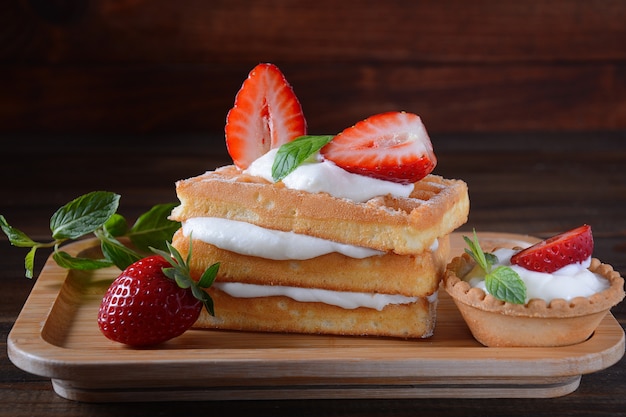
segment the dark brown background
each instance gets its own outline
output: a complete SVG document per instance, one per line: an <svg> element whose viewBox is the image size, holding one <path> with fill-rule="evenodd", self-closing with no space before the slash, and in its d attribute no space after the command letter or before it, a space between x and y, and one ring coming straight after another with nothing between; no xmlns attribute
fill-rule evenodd
<svg viewBox="0 0 626 417"><path fill-rule="evenodd" d="M120 210L130 221L154 204L176 200L173 182L230 162L223 141L224 118L249 70L260 62L273 62L282 69L302 102L311 134L334 133L376 112L402 109L422 115L439 158L436 173L468 182L472 207L469 221L461 230L518 232L543 237L586 223L593 225L596 256L624 273L626 261L626 0L441 0L312 0L0 0L0 214L39 241L49 239L48 220L55 209L81 194L102 188L122 194ZM435 416L616 416L626 411L626 358L606 370L584 376L579 390L565 397L553 399L469 399L276 401L142 404L83 404L64 400L53 393L49 379L21 371L7 358L6 339L34 283L23 277L24 249L13 247L0 235L0 417L41 415L54 416L258 415ZM625 302L612 309L617 320L626 327ZM42 252L36 260L38 272L48 253Z"/></svg>
<svg viewBox="0 0 626 417"><path fill-rule="evenodd" d="M626 3L621 0L479 1L329 0L302 1L284 0L100 0L5 0L0 7L0 132L5 133L118 134L191 133L220 132L234 96L249 70L259 62L273 62L283 70L302 102L311 133L334 133L367 116L386 110L405 110L420 114L433 135L441 132L588 131L623 129L626 125Z"/></svg>

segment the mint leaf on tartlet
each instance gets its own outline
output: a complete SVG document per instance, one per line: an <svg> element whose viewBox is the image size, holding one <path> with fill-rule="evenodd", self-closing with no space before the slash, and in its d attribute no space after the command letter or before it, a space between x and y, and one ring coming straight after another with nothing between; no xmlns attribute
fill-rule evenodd
<svg viewBox="0 0 626 417"><path fill-rule="evenodd" d="M494 297L500 300L514 304L524 304L526 297L526 285L519 275L511 268L507 266L500 266L492 270L492 266L498 262L497 257L491 253L485 253L480 246L477 235L474 229L473 236L473 240L465 236L462 237L468 246L465 251L477 264L484 271L485 284L487 291Z"/></svg>

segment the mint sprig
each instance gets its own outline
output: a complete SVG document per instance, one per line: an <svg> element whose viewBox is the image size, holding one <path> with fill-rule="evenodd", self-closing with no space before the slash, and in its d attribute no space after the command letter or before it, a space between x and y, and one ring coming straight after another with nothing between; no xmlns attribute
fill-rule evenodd
<svg viewBox="0 0 626 417"><path fill-rule="evenodd" d="M129 228L125 218L117 212L120 196L114 193L105 191L94 191L74 199L57 210L50 219L51 241L45 242L35 241L20 230L10 225L4 216L0 215L0 227L7 236L11 244L18 247L31 248L25 257L25 276L32 279L34 273L34 261L37 250L44 248L53 248L52 257L59 266L69 269L90 270L113 266L123 269L146 255L149 251L149 247L165 248L167 241L171 240L173 234L181 225L177 222L170 221L167 217L175 204L167 204L157 205L139 217L135 224ZM104 259L73 257L60 248L64 243L84 237L93 233L100 241ZM121 237L127 237L134 246L134 250L117 240Z"/></svg>
<svg viewBox="0 0 626 417"><path fill-rule="evenodd" d="M331 141L334 137L333 135L304 135L284 144L279 148L272 166L272 177L274 181L280 181L292 172L299 166L323 147Z"/></svg>
<svg viewBox="0 0 626 417"><path fill-rule="evenodd" d="M464 249L466 253L471 256L474 260L485 273L485 283L487 291L496 298L503 301L515 304L524 304L526 297L526 285L519 275L511 268L507 266L500 266L492 270L493 265L499 261L493 253L485 253L480 246L475 229L473 235L473 240L464 235L463 238L469 248Z"/></svg>

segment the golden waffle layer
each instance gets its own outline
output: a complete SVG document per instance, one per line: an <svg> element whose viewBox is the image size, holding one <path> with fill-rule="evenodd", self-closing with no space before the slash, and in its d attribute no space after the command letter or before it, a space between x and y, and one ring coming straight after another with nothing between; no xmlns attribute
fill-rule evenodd
<svg viewBox="0 0 626 417"><path fill-rule="evenodd" d="M209 292L214 301L216 317L211 316L204 310L194 326L198 328L211 328L250 331L277 332L286 332L361 336L365 335L410 338L424 338L432 335L435 324L436 301L430 302L422 297L414 303L389 305L380 311L368 308L346 309L322 303L302 303L283 296L256 298L234 298L212 287Z"/></svg>
<svg viewBox="0 0 626 417"><path fill-rule="evenodd" d="M421 253L429 248L436 238L447 235L466 222L469 211L469 198L466 184L460 180L445 179L439 176L430 175L418 182L409 198L398 198L390 196L377 197L364 203L333 197L325 193L312 193L284 188L283 183L272 184L261 178L247 175L231 165L188 179L176 182L176 192L181 203L172 213L172 220L181 221L196 217L216 217L247 222L270 229L299 233L353 245L406 255Z"/></svg>
<svg viewBox="0 0 626 417"><path fill-rule="evenodd" d="M433 251L427 250L418 254L403 256L391 253L359 259L348 257L337 253L333 253L306 260L291 260L279 261L234 253L196 239L192 241L193 248L190 266L192 276L199 277L203 271L215 262L221 262L217 282L237 282L262 285L276 285L344 291L391 294L400 294L408 297L432 295L437 289L447 262L449 251L449 237L445 236L438 239L437 248ZM189 239L179 230L174 236L172 243L185 258L189 250Z"/></svg>

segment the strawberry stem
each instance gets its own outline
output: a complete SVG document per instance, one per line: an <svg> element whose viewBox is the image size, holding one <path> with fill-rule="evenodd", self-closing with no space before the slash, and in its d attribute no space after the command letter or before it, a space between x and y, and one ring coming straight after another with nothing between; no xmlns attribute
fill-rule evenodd
<svg viewBox="0 0 626 417"><path fill-rule="evenodd" d="M214 317L214 303L210 296L205 290L209 288L216 279L220 264L215 263L205 270L197 282L191 277L189 265L191 259L192 249L192 239L190 235L189 242L189 251L185 261L177 249L172 246L170 242L166 242L167 246L169 252L150 247L154 253L160 255L173 266L169 268L163 268L163 272L165 276L175 281L180 288L186 289L190 289L195 298L202 302L207 311Z"/></svg>

